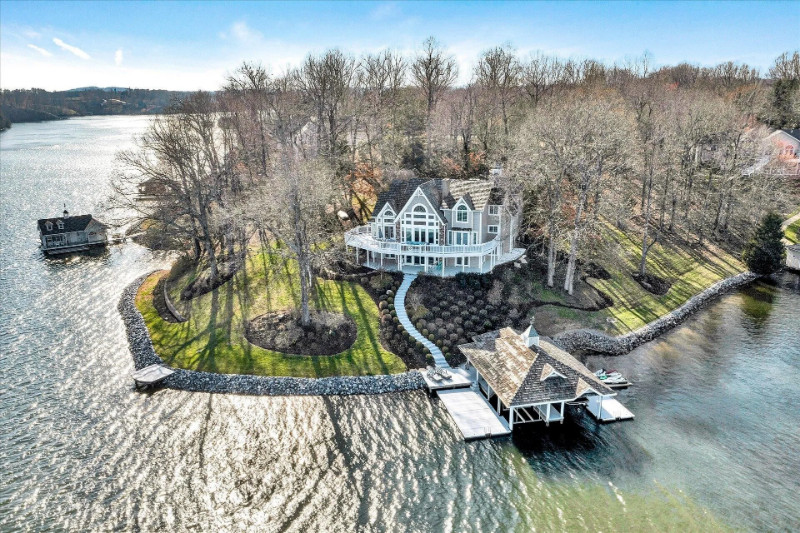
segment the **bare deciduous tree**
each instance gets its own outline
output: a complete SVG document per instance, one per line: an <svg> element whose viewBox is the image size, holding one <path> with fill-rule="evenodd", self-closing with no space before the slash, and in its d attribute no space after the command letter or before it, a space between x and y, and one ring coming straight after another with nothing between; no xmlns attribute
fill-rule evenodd
<svg viewBox="0 0 800 533"><path fill-rule="evenodd" d="M411 66L411 71L413 83L420 91L425 101L426 111L426 156L429 167L431 162L432 152L432 117L437 104L446 90L452 86L458 75L458 69L454 58L445 54L440 45L433 37L429 37L423 44L422 52L417 55Z"/></svg>

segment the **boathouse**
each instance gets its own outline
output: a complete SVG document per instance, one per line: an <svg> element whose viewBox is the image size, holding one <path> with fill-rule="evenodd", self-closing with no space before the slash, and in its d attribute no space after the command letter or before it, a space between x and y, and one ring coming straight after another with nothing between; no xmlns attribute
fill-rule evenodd
<svg viewBox="0 0 800 533"><path fill-rule="evenodd" d="M105 246L108 242L106 225L93 218L91 214L75 216L70 216L69 212L65 209L62 217L56 218L41 219L37 222L41 244L41 249L48 254L58 254L79 251L84 251L94 246Z"/></svg>
<svg viewBox="0 0 800 533"><path fill-rule="evenodd" d="M476 372L475 380L480 391L499 415L505 418L512 432L515 425L542 421L548 425L554 422L563 423L566 405L575 402L585 403L591 414L602 421L608 421L633 418L632 414L613 398L616 394L579 361L575 357L539 336L533 324L521 334L508 327L473 337L473 342L458 346Z"/></svg>
<svg viewBox="0 0 800 533"><path fill-rule="evenodd" d="M800 244L794 244L786 247L786 266L790 269L797 271L800 271Z"/></svg>

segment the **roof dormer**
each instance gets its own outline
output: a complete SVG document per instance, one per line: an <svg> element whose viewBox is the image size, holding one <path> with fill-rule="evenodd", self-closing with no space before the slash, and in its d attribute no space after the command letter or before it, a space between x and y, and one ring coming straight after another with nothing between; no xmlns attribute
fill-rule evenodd
<svg viewBox="0 0 800 533"><path fill-rule="evenodd" d="M45 224L46 230L48 231L52 231L53 227L53 226L52 222L48 221Z"/></svg>
<svg viewBox="0 0 800 533"><path fill-rule="evenodd" d="M64 224L63 220L57 220L57 226L59 230L63 230L64 228Z"/></svg>
<svg viewBox="0 0 800 533"><path fill-rule="evenodd" d="M541 376L539 381L544 381L551 378L556 377L567 379L563 374L557 371L547 362L543 367Z"/></svg>

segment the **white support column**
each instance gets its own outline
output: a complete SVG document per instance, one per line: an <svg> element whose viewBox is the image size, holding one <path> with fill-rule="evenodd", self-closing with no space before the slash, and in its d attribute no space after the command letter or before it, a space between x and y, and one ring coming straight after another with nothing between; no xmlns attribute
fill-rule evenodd
<svg viewBox="0 0 800 533"><path fill-rule="evenodd" d="M603 396L601 395L599 395L598 418L599 421L602 421L603 417L602 416L602 404Z"/></svg>
<svg viewBox="0 0 800 533"><path fill-rule="evenodd" d="M445 275L445 264L446 260L445 256L443 256L441 257L442 269L442 277L446 276Z"/></svg>
<svg viewBox="0 0 800 533"><path fill-rule="evenodd" d="M509 420L510 431L511 429L513 432L514 422L514 409L512 406L510 409Z"/></svg>
<svg viewBox="0 0 800 533"><path fill-rule="evenodd" d="M565 416L565 402L562 401L561 404L561 422L559 423L563 424Z"/></svg>
<svg viewBox="0 0 800 533"><path fill-rule="evenodd" d="M500 414L501 410L501 402L499 396L496 396L497 400L497 413Z"/></svg>
<svg viewBox="0 0 800 533"><path fill-rule="evenodd" d="M549 403L547 404L546 415L546 425L549 426L550 417L551 413L551 403Z"/></svg>

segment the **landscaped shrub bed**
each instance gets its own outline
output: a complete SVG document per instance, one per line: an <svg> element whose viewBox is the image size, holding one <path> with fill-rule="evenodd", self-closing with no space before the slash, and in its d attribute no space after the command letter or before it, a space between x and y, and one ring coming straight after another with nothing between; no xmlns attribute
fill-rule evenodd
<svg viewBox="0 0 800 533"><path fill-rule="evenodd" d="M611 302L603 295L582 281L578 284L580 288L573 296L544 287L542 283L543 275L540 263L533 261L518 268L511 264L501 265L488 274L463 273L451 278L443 278L420 275L412 285L406 297L406 310L412 322L420 332L439 347L452 366L464 362L464 357L456 346L473 341L472 337L488 331L508 326L520 329L525 327L534 307L547 304L583 310L596 310L607 306ZM602 268L594 266L596 272L603 272Z"/></svg>

